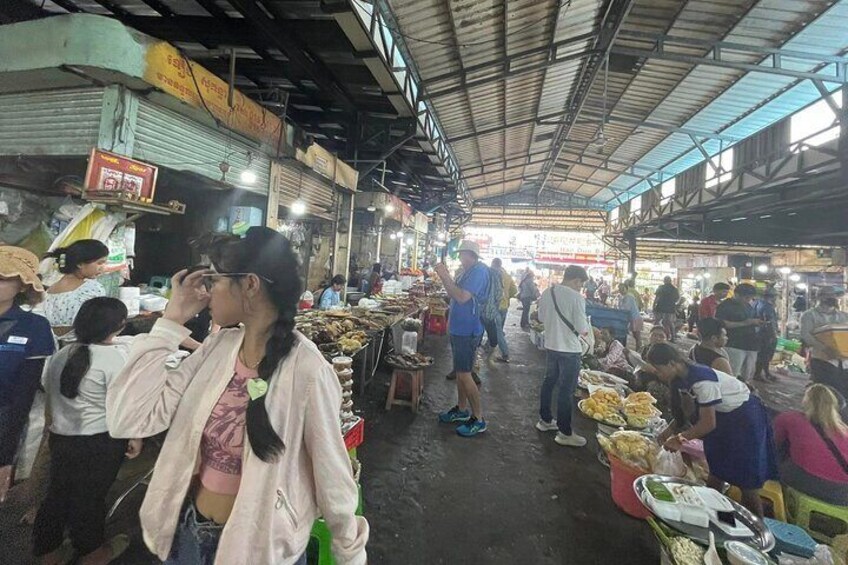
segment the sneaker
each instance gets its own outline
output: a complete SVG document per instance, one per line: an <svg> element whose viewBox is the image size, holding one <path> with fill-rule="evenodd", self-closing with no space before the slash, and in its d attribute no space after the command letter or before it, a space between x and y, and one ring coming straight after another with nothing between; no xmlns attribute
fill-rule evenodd
<svg viewBox="0 0 848 565"><path fill-rule="evenodd" d="M572 435L566 435L559 431L556 435L554 440L558 445L576 447L582 447L586 445L587 441L584 437L578 435L572 432Z"/></svg>
<svg viewBox="0 0 848 565"><path fill-rule="evenodd" d="M552 419L550 423L540 419L535 425L536 429L542 432L558 431L557 423L555 419Z"/></svg>
<svg viewBox="0 0 848 565"><path fill-rule="evenodd" d="M467 422L457 427L456 431L459 436L466 437L472 437L487 430L487 423L483 420L479 420L473 417L471 417Z"/></svg>
<svg viewBox="0 0 848 565"><path fill-rule="evenodd" d="M443 423L457 423L468 422L471 418L471 413L467 410L460 410L457 405L447 411L439 414L439 420Z"/></svg>

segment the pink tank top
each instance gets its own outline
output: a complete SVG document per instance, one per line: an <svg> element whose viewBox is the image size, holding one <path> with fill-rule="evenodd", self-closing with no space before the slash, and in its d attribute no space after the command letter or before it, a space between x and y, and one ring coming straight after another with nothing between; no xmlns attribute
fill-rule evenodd
<svg viewBox="0 0 848 565"><path fill-rule="evenodd" d="M257 377L257 371L246 367L237 359L233 376L214 408L205 426L201 442L201 462L199 476L201 483L212 492L228 495L237 495L240 483L245 435L246 409L249 401L246 384L249 379Z"/></svg>

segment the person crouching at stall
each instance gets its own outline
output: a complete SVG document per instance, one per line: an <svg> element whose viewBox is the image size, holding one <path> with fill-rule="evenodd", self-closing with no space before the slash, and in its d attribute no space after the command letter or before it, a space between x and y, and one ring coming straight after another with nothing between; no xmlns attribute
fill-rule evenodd
<svg viewBox="0 0 848 565"><path fill-rule="evenodd" d="M33 528L34 553L45 564L64 563L67 559L62 554L72 548L63 544L65 529L69 530L71 542L81 565L110 563L125 551L129 543L127 535L119 535L106 542L104 532L106 513L106 495L114 482L125 456L132 459L141 452L141 440L115 440L108 434L106 418L106 395L109 387L126 362L129 352L129 344L112 342L126 324L127 308L120 300L100 296L82 304L72 326L78 341L63 348L48 361L42 379L52 416L50 427L49 444L51 454L49 483L47 494L38 511Z"/></svg>
<svg viewBox="0 0 848 565"><path fill-rule="evenodd" d="M294 328L301 290L297 258L288 239L269 228L253 227L244 238L220 242L211 253L213 271L190 273L182 270L172 278L172 295L166 310L147 336L136 337L128 364L109 391L106 408L111 432L119 437L148 437L168 430L139 515L148 548L167 564L274 565L304 564L313 521L322 515L331 532L336 563L365 565L368 522L357 515L358 492L338 420L342 396L338 378L317 347ZM164 363L189 333L183 324L208 305L215 323L225 329L208 337L199 349L173 370L166 370Z"/></svg>
<svg viewBox="0 0 848 565"><path fill-rule="evenodd" d="M710 470L708 485L719 490L723 481L742 489L742 504L759 516L763 517L763 507L758 491L766 481L778 477L775 445L767 413L759 398L752 396L746 384L733 376L692 362L670 344L657 344L648 351L647 360L656 375L670 386L673 395L692 397L697 408L696 423L687 429L676 417L659 437L664 448L670 451L679 451L685 442L702 438L706 457Z"/></svg>

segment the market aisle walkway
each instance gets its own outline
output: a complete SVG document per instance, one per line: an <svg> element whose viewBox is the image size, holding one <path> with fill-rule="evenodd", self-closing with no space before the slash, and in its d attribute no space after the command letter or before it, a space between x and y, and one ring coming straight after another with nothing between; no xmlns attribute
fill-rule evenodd
<svg viewBox="0 0 848 565"><path fill-rule="evenodd" d="M436 413L455 403L455 383L444 378L451 368L447 338L427 336L423 351L436 357L436 364L427 373L423 407L417 416L398 406L388 413L383 410L388 382L375 382L367 394L365 443L360 452L366 515L371 523L370 564L602 564L606 563L655 564L660 560L657 545L645 524L621 513L610 499L609 472L596 459L595 425L580 417L575 417L577 431L590 438L588 447L578 450L556 446L552 434L541 434L534 429L538 410L538 394L544 369L544 354L530 345L527 334L518 328L518 313L513 308L506 327L513 362L508 366L492 362L482 367L484 405L490 431L473 439L458 438L452 426L437 424Z"/></svg>

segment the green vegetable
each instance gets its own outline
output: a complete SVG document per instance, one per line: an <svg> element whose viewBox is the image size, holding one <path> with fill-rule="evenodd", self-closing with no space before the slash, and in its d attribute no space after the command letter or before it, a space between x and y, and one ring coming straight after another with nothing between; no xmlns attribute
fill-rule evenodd
<svg viewBox="0 0 848 565"><path fill-rule="evenodd" d="M673 503L676 500L672 494L663 483L656 481L646 481L646 488L654 498L660 501Z"/></svg>

